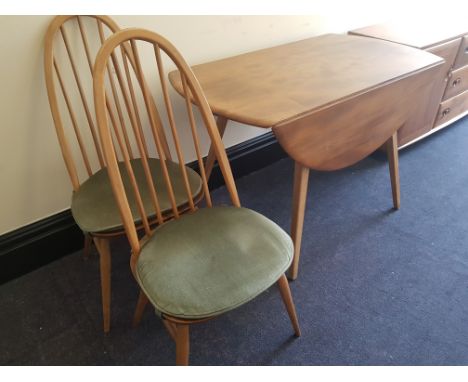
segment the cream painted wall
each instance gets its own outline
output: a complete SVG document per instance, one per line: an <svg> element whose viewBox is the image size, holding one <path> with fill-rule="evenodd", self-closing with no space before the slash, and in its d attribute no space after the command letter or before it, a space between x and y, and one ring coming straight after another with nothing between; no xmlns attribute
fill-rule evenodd
<svg viewBox="0 0 468 382"><path fill-rule="evenodd" d="M60 152L53 125L46 93L43 70L43 36L52 16L0 16L0 50L3 54L0 63L1 86L0 91L0 177L1 181L0 216L0 235L68 208L70 203L71 185ZM154 30L171 40L191 65L257 49L276 45L329 32L345 32L350 29L381 21L389 15L383 7L378 11L337 16L251 16L114 16L122 28L136 26ZM266 132L252 127L232 125L224 139L227 147Z"/></svg>

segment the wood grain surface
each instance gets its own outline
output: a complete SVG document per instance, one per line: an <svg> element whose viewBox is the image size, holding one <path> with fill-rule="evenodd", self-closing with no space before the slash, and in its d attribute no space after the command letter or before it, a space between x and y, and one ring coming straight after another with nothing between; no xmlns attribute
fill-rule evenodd
<svg viewBox="0 0 468 382"><path fill-rule="evenodd" d="M328 34L212 62L191 67L199 81L214 113L235 121L260 127L270 127L305 114L366 92L441 62L440 58L412 48L375 39L346 35ZM179 93L184 94L178 71L169 75L172 84Z"/></svg>

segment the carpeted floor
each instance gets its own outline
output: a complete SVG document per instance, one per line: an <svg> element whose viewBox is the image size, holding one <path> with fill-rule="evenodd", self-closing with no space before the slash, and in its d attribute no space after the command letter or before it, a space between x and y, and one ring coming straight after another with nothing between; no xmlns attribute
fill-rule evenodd
<svg viewBox="0 0 468 382"><path fill-rule="evenodd" d="M400 153L402 206L400 212L393 211L387 163L381 154L374 155L343 171L311 174L299 277L291 286L302 328L302 338L295 339L277 289L273 288L246 305L217 319L194 327L191 334L191 365L468 365L468 118L464 119L450 127ZM175 346L159 320L148 309L139 328L130 327L137 291L128 267L128 247L123 240L113 246L113 281L112 329L109 335L102 334L101 323L98 260L96 253L86 262L78 252L0 287L0 365L173 365L175 360ZM237 181L242 204L264 214L289 231L293 162L287 158ZM224 188L215 192L217 200L227 200Z"/></svg>

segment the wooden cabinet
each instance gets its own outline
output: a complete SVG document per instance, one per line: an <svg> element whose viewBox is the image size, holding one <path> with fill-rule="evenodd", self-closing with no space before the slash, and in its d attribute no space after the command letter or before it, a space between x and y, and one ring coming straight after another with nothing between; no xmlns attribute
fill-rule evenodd
<svg viewBox="0 0 468 382"><path fill-rule="evenodd" d="M411 144L447 126L468 114L468 27L466 23L454 21L442 26L438 23L427 20L416 23L404 21L375 25L350 31L349 34L381 39L422 49L444 58L445 63L437 74L432 79L432 89L431 94L427 101L417 109L398 132L398 144L400 148Z"/></svg>

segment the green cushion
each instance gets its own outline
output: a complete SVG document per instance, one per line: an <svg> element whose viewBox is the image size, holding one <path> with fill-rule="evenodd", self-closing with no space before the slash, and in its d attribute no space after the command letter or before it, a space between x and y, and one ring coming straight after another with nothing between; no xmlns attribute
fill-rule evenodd
<svg viewBox="0 0 468 382"><path fill-rule="evenodd" d="M290 265L293 255L293 244L291 238L277 225L263 216L249 209L232 207L202 208L194 213L184 215L179 219L170 221L157 228L151 238L142 248L136 267L137 280L145 293L158 311L179 318L197 319L216 315L233 309L249 301L275 283Z"/></svg>
<svg viewBox="0 0 468 382"><path fill-rule="evenodd" d="M106 167L95 173L81 185L78 191L73 193L71 207L72 214L79 227L85 232L103 232L121 229L122 223L118 209L113 194ZM152 173L162 212L170 213L172 210L162 173L160 159L149 159L149 166ZM137 159L131 161L134 173L140 188L140 193L148 216L154 217L155 213L141 160ZM188 201L179 164L169 161L165 161L172 181L176 202L180 206L186 205ZM118 163L131 209L136 222L141 222L133 191L124 163ZM202 181L200 177L194 170L187 168L188 177L193 197L198 196L202 189Z"/></svg>

